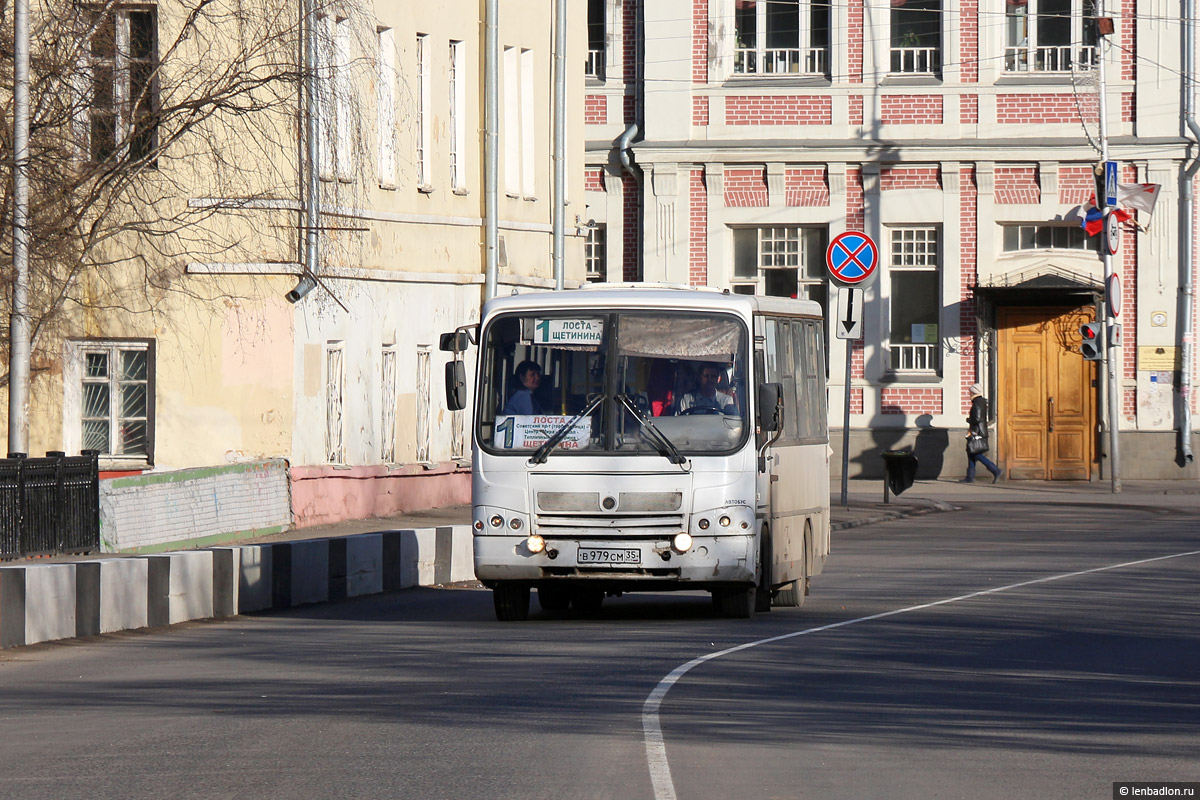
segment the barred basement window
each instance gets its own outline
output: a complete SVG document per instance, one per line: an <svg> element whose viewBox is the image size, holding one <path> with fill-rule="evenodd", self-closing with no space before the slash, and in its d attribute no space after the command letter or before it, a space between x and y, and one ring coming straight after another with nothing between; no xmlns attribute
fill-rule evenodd
<svg viewBox="0 0 1200 800"><path fill-rule="evenodd" d="M73 452L86 449L96 450L110 459L145 464L153 462L153 433L155 382L154 375L154 344L152 340L118 340L110 341L68 340L64 379L64 448Z"/></svg>
<svg viewBox="0 0 1200 800"><path fill-rule="evenodd" d="M939 229L926 227L896 227L889 230L891 247L889 264L890 292L890 370L897 372L940 372L940 332L939 323L941 307Z"/></svg>
<svg viewBox="0 0 1200 800"><path fill-rule="evenodd" d="M344 355L341 343L330 343L326 349L326 373L325 377L326 395L326 462L336 464L345 463L343 410L344 400Z"/></svg>

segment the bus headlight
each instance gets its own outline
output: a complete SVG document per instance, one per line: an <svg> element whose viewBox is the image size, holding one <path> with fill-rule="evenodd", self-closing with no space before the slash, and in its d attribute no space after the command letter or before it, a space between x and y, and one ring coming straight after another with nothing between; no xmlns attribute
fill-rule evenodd
<svg viewBox="0 0 1200 800"><path fill-rule="evenodd" d="M679 532L674 538L672 543L673 549L682 554L691 548L693 541L691 535L685 532Z"/></svg>
<svg viewBox="0 0 1200 800"><path fill-rule="evenodd" d="M536 554L542 552L546 546L544 539L539 535L533 534L526 538L526 548L532 553Z"/></svg>
<svg viewBox="0 0 1200 800"><path fill-rule="evenodd" d="M514 530L519 530L522 526L522 522L520 518L514 517L510 522L510 527Z"/></svg>
<svg viewBox="0 0 1200 800"><path fill-rule="evenodd" d="M495 514L490 518L489 522L493 528L498 528L502 526L504 522L503 518L500 514Z"/></svg>
<svg viewBox="0 0 1200 800"><path fill-rule="evenodd" d="M730 516L724 515L719 518L719 525L724 528L728 528L731 523Z"/></svg>
<svg viewBox="0 0 1200 800"><path fill-rule="evenodd" d="M696 523L700 530L707 530L710 525L708 518L702 518Z"/></svg>

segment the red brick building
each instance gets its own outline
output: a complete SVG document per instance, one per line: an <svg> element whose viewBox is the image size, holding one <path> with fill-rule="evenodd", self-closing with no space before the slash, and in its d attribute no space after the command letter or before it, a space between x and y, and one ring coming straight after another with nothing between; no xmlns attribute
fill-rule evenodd
<svg viewBox="0 0 1200 800"><path fill-rule="evenodd" d="M1104 275L1097 242L1079 225L1094 189L1099 122L1098 59L1106 52L1109 143L1123 183L1148 182L1163 186L1154 213L1127 224L1113 265L1121 277L1124 339L1118 358L1123 478L1195 478L1196 467L1179 467L1182 244L1180 181L1189 159L1182 124L1178 9L1153 0L1107 0L1115 26L1107 49L1097 45L1094 0L860 0L653 0L589 0L589 73L585 105L590 274L594 279L655 281L724 287L736 292L811 297L836 310L835 288L826 281L825 250L831 238L848 229L865 231L879 244L879 279L867 290L863 340L851 345L851 474L879 474L881 449L915 445L925 476L961 476L965 462L962 440L971 384L981 383L995 415L992 456L1012 479L1097 479L1108 472L1099 428L1106 417L1102 375L1078 354L1079 324L1103 313ZM829 327L830 420L841 427L846 351Z"/></svg>

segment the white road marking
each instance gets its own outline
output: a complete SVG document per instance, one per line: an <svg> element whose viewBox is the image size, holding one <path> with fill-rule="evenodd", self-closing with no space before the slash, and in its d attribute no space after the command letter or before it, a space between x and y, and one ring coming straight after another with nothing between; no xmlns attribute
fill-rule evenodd
<svg viewBox="0 0 1200 800"><path fill-rule="evenodd" d="M655 800L677 800L666 754L659 713L662 702L669 690L691 670L709 661L758 646L862 623L1025 587L1086 575L1190 556L1200 555L1200 550L1196 550L1040 578L926 603L793 632L743 644L696 658L676 668L659 682L644 703L642 715L643 733Z"/></svg>

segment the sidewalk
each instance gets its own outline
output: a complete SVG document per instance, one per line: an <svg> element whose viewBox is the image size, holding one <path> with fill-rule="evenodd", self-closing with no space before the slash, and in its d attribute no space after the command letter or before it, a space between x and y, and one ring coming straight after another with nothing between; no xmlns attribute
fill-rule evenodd
<svg viewBox="0 0 1200 800"><path fill-rule="evenodd" d="M1193 481L1123 481L1122 492L1113 495L1109 481L1082 482L1013 481L993 485L985 474L985 480L966 485L953 480L919 480L901 496L891 495L889 503L883 503L883 480L849 480L847 490L847 506L841 504L840 481L831 481L831 526L834 531L920 514L953 510L962 504L983 503L1045 503L1167 507L1200 512L1200 483ZM462 505L415 512L389 517L362 519L292 530L252 540L248 544L339 537L380 531L471 524L471 506Z"/></svg>

